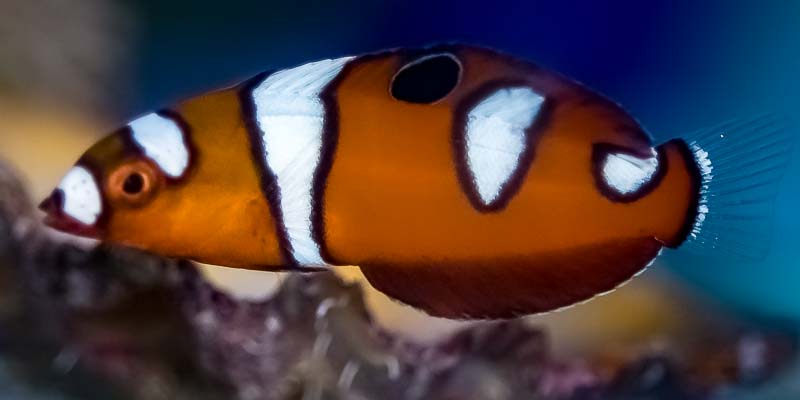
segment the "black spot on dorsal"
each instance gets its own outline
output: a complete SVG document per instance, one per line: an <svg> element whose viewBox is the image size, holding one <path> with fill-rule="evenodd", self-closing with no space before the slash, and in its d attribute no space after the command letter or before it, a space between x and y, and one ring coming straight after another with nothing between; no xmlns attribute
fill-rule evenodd
<svg viewBox="0 0 800 400"><path fill-rule="evenodd" d="M391 94L395 99L407 102L421 104L429 104L437 101L448 95L458 84L461 74L461 64L454 55L447 53L442 53L419 58L403 66L394 77L391 84Z"/></svg>

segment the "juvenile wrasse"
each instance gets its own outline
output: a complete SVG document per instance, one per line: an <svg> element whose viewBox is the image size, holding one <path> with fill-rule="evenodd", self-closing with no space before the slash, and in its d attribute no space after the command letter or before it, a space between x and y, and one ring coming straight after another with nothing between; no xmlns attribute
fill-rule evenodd
<svg viewBox="0 0 800 400"><path fill-rule="evenodd" d="M422 49L402 49L314 62L285 70L262 73L238 85L192 98L169 108L137 118L88 149L42 206L48 224L57 229L167 256L249 269L315 271L356 264L379 291L434 315L455 318L506 318L564 307L613 289L650 265L663 248L693 247L747 251L739 232L748 232L748 220L735 218L743 209L769 201L769 191L786 160L789 141L768 117L736 121L657 145L637 121L617 104L571 80L526 61L481 47L446 45Z"/></svg>

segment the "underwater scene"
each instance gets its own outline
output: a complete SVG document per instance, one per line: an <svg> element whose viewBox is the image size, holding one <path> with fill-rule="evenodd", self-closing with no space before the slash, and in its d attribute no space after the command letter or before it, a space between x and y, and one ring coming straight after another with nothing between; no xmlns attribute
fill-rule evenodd
<svg viewBox="0 0 800 400"><path fill-rule="evenodd" d="M647 2L537 1L209 1L0 0L0 399L378 399L713 400L800 399L800 151L800 43L800 2L766 1Z"/></svg>

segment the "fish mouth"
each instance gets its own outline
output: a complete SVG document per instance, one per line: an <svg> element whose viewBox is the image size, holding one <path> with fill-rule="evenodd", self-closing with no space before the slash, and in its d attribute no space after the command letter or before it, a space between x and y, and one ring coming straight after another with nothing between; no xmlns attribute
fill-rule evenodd
<svg viewBox="0 0 800 400"><path fill-rule="evenodd" d="M60 231L78 236L95 239L99 239L100 235L99 229L94 225L88 225L77 220L64 212L63 207L63 192L57 189L48 197L40 203L39 209L46 213L43 223L50 227Z"/></svg>

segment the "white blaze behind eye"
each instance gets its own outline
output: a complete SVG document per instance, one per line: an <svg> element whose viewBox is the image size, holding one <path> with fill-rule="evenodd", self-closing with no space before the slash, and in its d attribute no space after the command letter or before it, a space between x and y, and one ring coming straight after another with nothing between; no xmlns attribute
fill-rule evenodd
<svg viewBox="0 0 800 400"><path fill-rule="evenodd" d="M526 87L500 89L480 102L469 112L466 129L467 163L474 178L477 191L484 204L489 204L499 196L502 187L519 167L519 159L526 146L526 131L533 122L544 101L543 97Z"/></svg>
<svg viewBox="0 0 800 400"><path fill-rule="evenodd" d="M102 204L100 191L91 173L85 167L77 166L69 170L57 187L63 192L63 200L62 211L69 216L82 223L88 225L95 224L102 210Z"/></svg>
<svg viewBox="0 0 800 400"><path fill-rule="evenodd" d="M652 179L658 168L658 159L655 151L651 149L653 156L648 158L641 158L625 153L611 153L607 154L602 165L602 170L603 178L609 187L618 193L624 195L630 194L635 192Z"/></svg>
<svg viewBox="0 0 800 400"><path fill-rule="evenodd" d="M154 113L139 118L129 123L132 133L132 138L143 151L145 155L156 163L164 173L176 179L182 175L188 166L189 160L189 151L186 145L181 127L173 120Z"/></svg>

